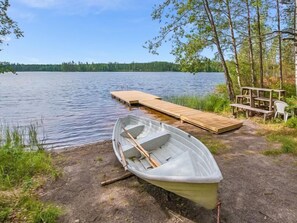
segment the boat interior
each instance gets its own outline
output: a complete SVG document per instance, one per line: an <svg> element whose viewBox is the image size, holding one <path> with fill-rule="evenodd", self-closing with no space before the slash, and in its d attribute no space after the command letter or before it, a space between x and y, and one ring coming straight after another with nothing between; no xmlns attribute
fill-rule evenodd
<svg viewBox="0 0 297 223"><path fill-rule="evenodd" d="M195 145L186 138L193 137L189 135L182 136L171 131L166 127L169 127L160 123L158 125L150 123L141 123L134 120L122 121L122 125L119 133L118 146L120 145L127 162L130 167L142 172L152 175L177 176L190 176L203 177L212 175L214 171L212 167L211 162L208 158L208 154L198 148L194 152ZM135 144L131 142L131 140L127 133L128 131L145 150L149 153L150 157L158 162L160 166L153 168L149 161L135 148Z"/></svg>

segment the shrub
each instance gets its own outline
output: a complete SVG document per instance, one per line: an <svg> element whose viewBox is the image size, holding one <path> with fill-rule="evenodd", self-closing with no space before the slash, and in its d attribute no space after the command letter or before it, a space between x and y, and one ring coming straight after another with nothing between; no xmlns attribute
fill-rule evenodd
<svg viewBox="0 0 297 223"><path fill-rule="evenodd" d="M297 128L297 118L295 117L289 119L288 120L285 124L285 126L289 127L290 128Z"/></svg>

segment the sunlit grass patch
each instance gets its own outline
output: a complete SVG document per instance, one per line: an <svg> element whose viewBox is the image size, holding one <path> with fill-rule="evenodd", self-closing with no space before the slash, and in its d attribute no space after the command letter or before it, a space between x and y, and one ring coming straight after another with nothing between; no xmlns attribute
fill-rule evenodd
<svg viewBox="0 0 297 223"><path fill-rule="evenodd" d="M273 155L288 154L297 155L297 130L295 129L289 128L284 125L286 124L280 123L276 120L277 121L272 121L266 125L262 125L261 131L260 135L266 136L267 140L271 142L280 144L280 148L274 148L264 151L263 154L268 155Z"/></svg>
<svg viewBox="0 0 297 223"><path fill-rule="evenodd" d="M51 204L46 204L38 200L37 196L35 194L35 190L43 184L46 178L55 178L58 176L58 172L53 165L51 157L43 148L43 144L38 137L38 125L31 125L28 127L12 127L5 126L0 127L0 222L54 222L61 213L60 209Z"/></svg>
<svg viewBox="0 0 297 223"><path fill-rule="evenodd" d="M37 223L41 222L52 223L56 222L57 217L61 214L61 209L53 204L45 203L40 201L31 193L26 192L22 191L14 191L9 193L1 191L0 194L0 222L30 222Z"/></svg>
<svg viewBox="0 0 297 223"><path fill-rule="evenodd" d="M55 177L58 173L53 167L51 158L50 154L45 151L42 146L39 142L37 135L37 129L32 125L27 128L13 128L5 127L5 129L2 128L1 140L0 145L0 189L8 188L20 185L26 180L30 179L34 176L41 174L47 174Z"/></svg>
<svg viewBox="0 0 297 223"><path fill-rule="evenodd" d="M199 139L209 150L212 154L217 155L226 152L228 150L228 146L223 142L222 141L211 136L200 136Z"/></svg>

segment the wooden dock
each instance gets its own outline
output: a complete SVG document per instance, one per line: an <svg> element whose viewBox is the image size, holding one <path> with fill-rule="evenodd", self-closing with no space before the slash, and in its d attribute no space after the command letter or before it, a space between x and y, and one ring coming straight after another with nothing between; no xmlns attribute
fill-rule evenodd
<svg viewBox="0 0 297 223"><path fill-rule="evenodd" d="M160 97L149 94L139 91L113 91L115 92L111 92L112 97L116 98L124 103L128 104L130 106L134 104L139 104L139 101L142 100L148 100L161 99Z"/></svg>
<svg viewBox="0 0 297 223"><path fill-rule="evenodd" d="M153 95L138 91L116 91L111 93L112 97L117 99L129 105L138 104L142 105L174 117L179 119L183 122L186 122L207 130L218 134L239 128L242 126L242 122L238 120L224 117L218 115L213 113L205 112L168 102L161 100L161 98Z"/></svg>

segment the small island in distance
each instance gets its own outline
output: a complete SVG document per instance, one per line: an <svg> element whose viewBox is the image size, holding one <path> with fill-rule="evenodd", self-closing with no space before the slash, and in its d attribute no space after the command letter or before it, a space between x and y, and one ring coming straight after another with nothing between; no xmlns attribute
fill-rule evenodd
<svg viewBox="0 0 297 223"><path fill-rule="evenodd" d="M175 63L169 62L161 62L159 61L143 63L131 62L133 63L120 63L116 62L104 63L90 63L76 62L73 61L69 62L64 62L61 64L32 64L6 63L2 65L8 66L17 72L44 72L42 71L51 72L167 72L165 71L178 72L183 71L179 65ZM195 68L195 72L221 72L222 70L221 63L210 59L205 59L200 62L198 67Z"/></svg>

